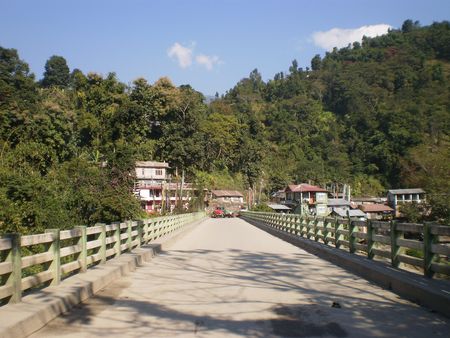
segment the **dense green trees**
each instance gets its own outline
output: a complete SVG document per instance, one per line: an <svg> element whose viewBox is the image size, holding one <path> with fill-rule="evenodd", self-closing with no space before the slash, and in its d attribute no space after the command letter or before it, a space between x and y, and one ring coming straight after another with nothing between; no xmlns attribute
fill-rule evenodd
<svg viewBox="0 0 450 338"><path fill-rule="evenodd" d="M139 78L129 87L117 80L114 72L103 76L94 73L84 74L76 69L71 72L64 57L53 56L46 62L44 78L38 83L15 49L0 48L0 231L38 231L51 227L70 227L76 224L92 224L99 221L111 221L140 216L139 204L132 194L134 160L167 160L172 167L185 172L187 180L202 188L252 189L267 195L294 181L319 184L340 183L350 184L356 194L384 194L387 188L422 187L429 193L429 218L449 220L449 160L450 100L449 96L450 56L450 26L448 21L421 28L417 22L406 21L401 30L392 30L386 35L375 38L364 38L362 42L329 52L322 58L317 54L311 61L311 70L299 68L297 61L293 60L288 72L281 72L265 83L256 68L223 96L206 105L202 94L187 85L176 87L165 77L152 84Z"/></svg>
<svg viewBox="0 0 450 338"><path fill-rule="evenodd" d="M42 80L42 85L45 87L49 87L53 86L60 87L66 87L69 85L70 75L70 71L66 61L63 57L59 56L52 56L47 61L45 65L45 69L44 76Z"/></svg>
<svg viewBox="0 0 450 338"><path fill-rule="evenodd" d="M435 162L439 156L441 162L448 162L448 155L436 150L422 157L416 154L425 147L440 148L448 136L450 116L449 78L450 74L449 51L450 26L448 22L435 23L428 27L421 27L419 23L407 19L400 30L392 30L386 35L375 38L364 37L362 44L355 43L351 46L327 53L323 59L317 54L311 61L311 71L298 69L296 60L289 68L289 73L280 73L267 83L258 81L254 70L248 79L243 79L220 100L214 105L227 104L237 116L250 116L260 123L264 142L262 170L259 175L268 180L265 187L269 193L291 181L310 181L317 184L344 183L352 185L356 194L384 194L387 189L409 186L423 187L429 194L432 206L430 216L434 219L450 219L449 213L448 187L442 181L450 181L448 168L437 170L431 175L425 165L418 165L423 161Z"/></svg>

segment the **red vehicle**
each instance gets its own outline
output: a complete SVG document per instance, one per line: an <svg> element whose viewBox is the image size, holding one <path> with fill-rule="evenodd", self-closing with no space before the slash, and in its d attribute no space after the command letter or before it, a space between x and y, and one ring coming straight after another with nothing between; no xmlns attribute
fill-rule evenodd
<svg viewBox="0 0 450 338"><path fill-rule="evenodd" d="M223 218L225 213L225 211L223 207L217 207L212 213L211 217L214 218Z"/></svg>

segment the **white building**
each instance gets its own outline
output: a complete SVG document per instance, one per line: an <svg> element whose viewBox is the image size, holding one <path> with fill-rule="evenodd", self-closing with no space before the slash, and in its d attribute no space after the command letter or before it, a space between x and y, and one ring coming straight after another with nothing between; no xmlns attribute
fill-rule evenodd
<svg viewBox="0 0 450 338"><path fill-rule="evenodd" d="M169 167L168 163L164 162L144 161L137 161L135 164L135 175L136 173L135 193L138 197L144 210L149 213L152 213L160 211L163 205L164 197L164 191L167 180L167 173L166 171Z"/></svg>
<svg viewBox="0 0 450 338"><path fill-rule="evenodd" d="M425 190L418 188L413 189L403 189L389 190L387 195L388 205L392 207L395 211L395 216L400 218L399 205L406 203L421 203L425 201Z"/></svg>

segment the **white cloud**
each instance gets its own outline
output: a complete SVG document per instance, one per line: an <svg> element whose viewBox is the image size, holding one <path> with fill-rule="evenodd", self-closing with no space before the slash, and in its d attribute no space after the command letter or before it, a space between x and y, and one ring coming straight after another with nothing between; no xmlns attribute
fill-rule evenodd
<svg viewBox="0 0 450 338"><path fill-rule="evenodd" d="M169 57L173 59L177 59L178 63L181 68L186 68L190 66L191 66L192 62L193 46L191 48L183 46L177 42L175 42L169 49L167 53Z"/></svg>
<svg viewBox="0 0 450 338"><path fill-rule="evenodd" d="M386 24L378 24L376 25L372 25L364 26L354 29L350 29L334 28L330 30L323 32L320 31L313 33L312 38L315 45L327 50L331 50L334 46L339 48L346 47L350 43L352 43L356 41L361 42L363 36L372 37L381 35L386 34L391 26Z"/></svg>
<svg viewBox="0 0 450 338"><path fill-rule="evenodd" d="M200 54L196 56L196 62L201 65L206 67L205 68L208 70L212 70L214 65L217 65L222 63L218 56L209 56L201 54Z"/></svg>

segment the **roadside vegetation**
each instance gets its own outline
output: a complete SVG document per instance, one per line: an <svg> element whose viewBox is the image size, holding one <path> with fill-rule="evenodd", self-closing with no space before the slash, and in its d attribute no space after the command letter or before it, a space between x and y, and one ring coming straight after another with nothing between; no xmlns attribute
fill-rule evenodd
<svg viewBox="0 0 450 338"><path fill-rule="evenodd" d="M260 73L255 69L226 93L207 105L203 95L188 85L174 86L168 78L162 78L153 83L141 78L128 86L120 82L114 73L103 75L71 70L62 56L51 56L46 63L44 77L39 82L16 50L0 47L0 232L38 233L47 228L70 228L76 225L115 221L142 216L139 204L131 193L133 186L133 166L135 160L163 160L186 173L186 180L205 188L252 189L266 196L292 182L308 182L320 185L333 182L351 184L356 195L382 195L388 188L421 187L428 193L426 220L450 221L450 94L450 23L443 22L421 27L418 23L407 19L401 28L378 38L368 38L312 59L310 68L301 69L295 59L287 72L280 72L267 82L263 81Z"/></svg>

